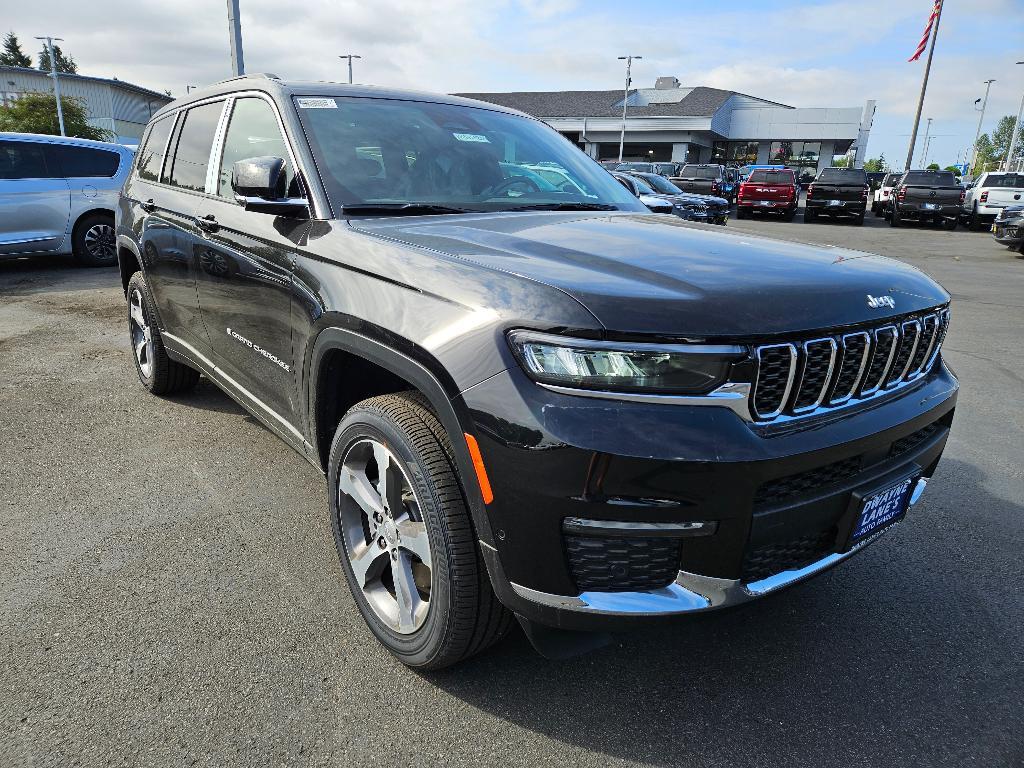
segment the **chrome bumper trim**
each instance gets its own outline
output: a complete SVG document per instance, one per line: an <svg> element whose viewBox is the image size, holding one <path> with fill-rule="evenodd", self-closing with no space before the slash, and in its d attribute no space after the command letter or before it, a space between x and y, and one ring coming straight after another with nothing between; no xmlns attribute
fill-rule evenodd
<svg viewBox="0 0 1024 768"><path fill-rule="evenodd" d="M576 596L558 595L538 591L512 582L511 587L519 596L530 601L553 608L581 613L615 616L660 616L698 612L728 607L751 601L820 573L842 562L865 548L895 526L891 525L856 545L846 552L831 554L800 569L784 571L756 582L744 583L739 580L717 578L681 571L672 584L659 589L640 592L584 592ZM918 480L909 501L909 506L917 504L929 481L923 477Z"/></svg>

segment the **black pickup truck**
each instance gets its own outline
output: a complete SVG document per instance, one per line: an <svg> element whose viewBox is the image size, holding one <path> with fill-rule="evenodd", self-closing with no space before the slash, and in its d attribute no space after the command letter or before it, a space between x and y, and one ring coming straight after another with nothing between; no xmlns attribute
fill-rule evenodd
<svg viewBox="0 0 1024 768"><path fill-rule="evenodd" d="M819 216L854 216L856 225L863 225L866 210L869 185L866 172L862 169L853 169L830 167L822 170L807 190L804 223L814 222Z"/></svg>
<svg viewBox="0 0 1024 768"><path fill-rule="evenodd" d="M723 165L711 164L685 164L676 176L670 176L670 181L684 192L722 197L732 202L735 196L734 185L727 180L726 170Z"/></svg>
<svg viewBox="0 0 1024 768"><path fill-rule="evenodd" d="M940 223L951 230L956 228L965 196L965 189L959 186L953 173L948 171L934 170L913 170L906 172L893 191L887 216L892 227L897 227L907 220Z"/></svg>

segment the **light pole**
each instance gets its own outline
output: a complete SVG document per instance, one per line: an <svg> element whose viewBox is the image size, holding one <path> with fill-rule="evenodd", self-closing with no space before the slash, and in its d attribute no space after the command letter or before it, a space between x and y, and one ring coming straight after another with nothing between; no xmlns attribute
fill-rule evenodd
<svg viewBox="0 0 1024 768"><path fill-rule="evenodd" d="M50 62L51 75L53 83L59 126L61 136L66 136L65 130L58 77L54 52L53 40L63 41L63 38L53 38L46 36L38 36L34 39L40 40L45 42L49 54Z"/></svg>
<svg viewBox="0 0 1024 768"><path fill-rule="evenodd" d="M1024 112L1024 95L1022 95L1021 104L1015 121L1012 128L1010 145L1009 146L1003 168L1004 172L1012 170L1011 166L1016 148L1018 136L1021 125L1021 117ZM1015 64L1020 65L1024 64L1024 61L1019 61Z"/></svg>
<svg viewBox="0 0 1024 768"><path fill-rule="evenodd" d="M930 127L934 118L927 118L926 130L923 143L923 149L921 163L921 167L924 168L926 161L928 148L928 144L930 136Z"/></svg>
<svg viewBox="0 0 1024 768"><path fill-rule="evenodd" d="M974 103L974 109L977 110L978 101L981 101L982 103L978 125L972 151L970 165L968 171L972 174L977 155L977 144L979 140L990 88L991 84L996 80L991 79L983 82L986 84L986 89L984 99L976 99Z"/></svg>
<svg viewBox="0 0 1024 768"><path fill-rule="evenodd" d="M363 58L359 55L353 54L347 54L343 55L340 55L339 58L348 60L348 83L351 84L353 83L353 59L359 59Z"/></svg>
<svg viewBox="0 0 1024 768"><path fill-rule="evenodd" d="M192 85L186 85L186 94L188 95L192 89L194 89L198 88L198 86Z"/></svg>
<svg viewBox="0 0 1024 768"><path fill-rule="evenodd" d="M631 64L634 59L639 60L643 58L642 56L621 56L617 59L627 61L623 105L622 122L620 136L620 145L618 159L621 163L623 159L624 141L626 123L626 114L630 83L631 85Z"/></svg>
<svg viewBox="0 0 1024 768"><path fill-rule="evenodd" d="M245 74L242 40L240 21L239 0L227 0L227 6L229 33L229 37L233 76L238 77Z"/></svg>

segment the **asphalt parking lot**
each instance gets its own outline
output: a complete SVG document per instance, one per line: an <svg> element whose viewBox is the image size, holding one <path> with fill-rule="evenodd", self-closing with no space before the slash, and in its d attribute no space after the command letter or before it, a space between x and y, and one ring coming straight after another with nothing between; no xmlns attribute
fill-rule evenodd
<svg viewBox="0 0 1024 768"><path fill-rule="evenodd" d="M371 638L349 594L334 552L322 477L205 380L191 396L159 399L144 392L133 371L117 271L79 269L68 257L0 261L0 765L304 765L1007 766L1024 764L1019 705L1024 698L1024 602L1020 590L1024 541L1024 261L980 233L912 227L895 231L869 214L866 226L754 220L730 221L727 230L851 247L897 257L936 277L953 295L953 322L945 349L963 387L945 460L909 520L843 567L756 604L620 637L613 647L559 664L538 657L518 629L487 653L443 674L419 675L400 666Z"/></svg>

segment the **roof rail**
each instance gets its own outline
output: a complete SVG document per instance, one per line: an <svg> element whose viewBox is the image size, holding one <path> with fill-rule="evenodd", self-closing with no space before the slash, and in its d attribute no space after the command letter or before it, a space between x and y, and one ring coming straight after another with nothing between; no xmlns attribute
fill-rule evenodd
<svg viewBox="0 0 1024 768"><path fill-rule="evenodd" d="M213 84L215 85L222 84L239 80L250 79L266 79L281 80L278 75L271 73L253 73L236 76L219 81Z"/></svg>

